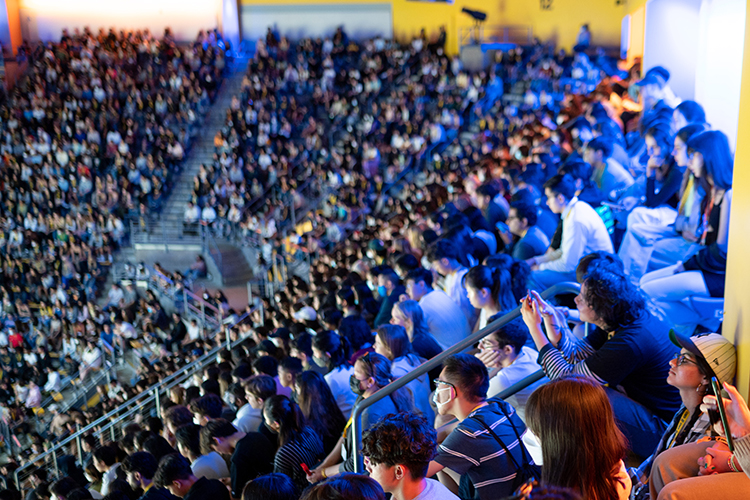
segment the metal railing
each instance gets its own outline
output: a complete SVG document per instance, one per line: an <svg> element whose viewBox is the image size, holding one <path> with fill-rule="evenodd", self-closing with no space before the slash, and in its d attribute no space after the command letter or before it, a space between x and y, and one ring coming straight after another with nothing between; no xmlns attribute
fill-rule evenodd
<svg viewBox="0 0 750 500"><path fill-rule="evenodd" d="M139 412L155 412L159 414L161 407L161 398L167 396L172 388L187 381L197 372L217 360L218 354L225 349L231 349L244 341L247 337L241 337L233 342L230 339L230 330L250 318L254 310L247 312L231 325L222 325L218 330L217 334L222 332L226 333L226 342L222 342L213 349L196 360L177 371L110 412L82 428L77 428L76 432L64 439L47 451L41 454L18 469L14 473L14 481L20 492L21 485L25 482L36 467L46 464L52 465L58 477L59 473L57 466L57 458L65 453L65 448L75 440L79 463L82 460L81 437L92 431L96 437L109 435L110 442L116 441L118 432L122 433L122 423Z"/></svg>
<svg viewBox="0 0 750 500"><path fill-rule="evenodd" d="M361 418L363 411L419 377L440 366L445 359L470 347L488 335L521 316L520 307L519 306L468 337L457 343L413 370L380 389L368 398L360 400L355 406L352 413L353 452L355 456L354 465L355 472L359 473L363 472L363 466L361 452L362 435ZM564 293L578 293L580 289L580 284L567 282L556 285L546 290L541 294L543 299ZM540 379L544 375L537 372L532 375L540 377L529 381L528 385ZM506 390L498 396L506 395L510 391Z"/></svg>
<svg viewBox="0 0 750 500"><path fill-rule="evenodd" d="M528 26L480 26L465 27L459 28L459 46L473 45L489 43L509 43L523 45L531 45L533 42L533 37L532 28Z"/></svg>

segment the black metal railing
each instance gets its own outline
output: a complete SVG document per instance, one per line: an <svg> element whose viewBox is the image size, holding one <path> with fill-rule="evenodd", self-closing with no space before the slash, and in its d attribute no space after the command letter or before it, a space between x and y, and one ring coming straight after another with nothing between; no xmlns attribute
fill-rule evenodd
<svg viewBox="0 0 750 500"><path fill-rule="evenodd" d="M362 432L361 423L361 416L364 410L416 379L441 365L445 359L466 349L471 347L485 337L521 316L520 306L505 314L482 329L467 337L428 361L382 388L368 398L360 400L355 406L352 413L352 421L353 449L355 454L354 467L356 473L364 471L361 453ZM542 297L546 298L565 293L578 293L580 289L580 284L567 282L555 285L542 292ZM544 375L540 370L518 383L501 392L497 397L507 397L541 379Z"/></svg>

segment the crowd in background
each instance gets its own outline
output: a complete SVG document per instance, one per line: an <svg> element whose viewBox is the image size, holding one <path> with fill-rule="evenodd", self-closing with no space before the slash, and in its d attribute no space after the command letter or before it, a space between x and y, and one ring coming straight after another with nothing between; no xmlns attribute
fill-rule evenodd
<svg viewBox="0 0 750 500"><path fill-rule="evenodd" d="M224 75L225 57L215 32L201 32L192 44L177 45L168 29L161 38L147 31L126 32L64 32L58 43L42 43L21 49L29 69L0 107L0 151L2 155L0 231L1 274L0 353L3 418L13 426L26 421L48 396L59 391L66 377L85 379L101 368L120 338L132 337L133 323L141 334L165 327L163 313L140 300L131 287L105 288L114 253L127 239L129 221L159 210ZM34 424L19 427L17 437L39 440Z"/></svg>
<svg viewBox="0 0 750 500"><path fill-rule="evenodd" d="M217 165L206 166L196 180L196 203L230 213L219 197L240 211L257 196L290 196L308 177L335 190L289 234L276 234L271 226L287 219L279 200L234 221L276 244L315 253L308 277L292 276L284 289L265 301L264 315L235 327L234 338L246 340L182 387L175 387L158 414L129 424L116 444L84 439L84 463L77 464L71 448L63 478L53 482L40 468L33 485L35 498L164 498L170 495L186 498L383 498L387 492L397 499L502 499L519 490L529 498L642 499L702 498L710 494L741 499L748 486L750 412L734 388L736 350L692 299L722 299L734 155L725 134L711 128L699 103L679 100L669 89L669 71L659 66L641 74L638 64L625 72L601 53L568 55L543 45L515 49L496 58L487 73L469 74L423 34L405 47L379 38L358 46L341 29L330 39L292 43L268 30L222 134L216 138ZM475 346L368 407L362 414L363 449L355 450L350 417L353 406L520 304L522 318L498 329ZM725 387L734 444L718 435L712 377ZM541 369L547 377L504 401L493 396ZM546 300L539 294L554 284L578 281L580 293ZM167 358L151 366L138 388L175 369L182 362ZM361 451L368 475L351 474Z"/></svg>

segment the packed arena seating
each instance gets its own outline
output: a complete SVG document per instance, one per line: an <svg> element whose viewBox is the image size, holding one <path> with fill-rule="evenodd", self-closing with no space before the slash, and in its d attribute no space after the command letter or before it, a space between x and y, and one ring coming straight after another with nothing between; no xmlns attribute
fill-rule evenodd
<svg viewBox="0 0 750 500"><path fill-rule="evenodd" d="M262 299L264 311L234 329L235 348L223 351L215 364L171 392L160 411L127 421L120 441L89 435L59 459L57 478L46 463L20 488L41 498L138 497L146 495L259 499L385 498L385 492L397 499L509 498L520 486L525 498L666 499L720 492L723 498L743 498L747 488L750 411L732 386L736 365L735 347L720 335L712 308L721 307L733 162L726 135L709 127L699 103L678 100L669 87L669 70L657 66L642 75L638 64L625 70L593 48L570 55L540 44L503 53L486 73L470 74L444 54L442 44L419 37L407 45L377 38L359 45L340 28L331 39L291 42L268 29L216 144L215 162L200 169L187 223L196 223L210 206L218 233L260 238L262 244L312 254L309 276L291 276L284 289ZM54 441L175 370L211 346L182 331L178 317L164 347L182 353L142 367L135 388L103 388L105 404L94 412L62 414L43 439ZM350 416L353 406L518 306L522 317L499 327L468 352L448 356L432 374L424 374L363 411L363 450L354 449ZM285 201L306 181L332 194L293 225ZM712 377L725 385L734 449L715 437ZM580 282L578 296L543 299L540 293L556 283ZM501 401L492 397L541 370L547 377ZM1 469L10 495L16 495L13 472L20 464L12 461ZM368 474L351 474L360 451ZM143 304L147 311L159 302L153 296Z"/></svg>

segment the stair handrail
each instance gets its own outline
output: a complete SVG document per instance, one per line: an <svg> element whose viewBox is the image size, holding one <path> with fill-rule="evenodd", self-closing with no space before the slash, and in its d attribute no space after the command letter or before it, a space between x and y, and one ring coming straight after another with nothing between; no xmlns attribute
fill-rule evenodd
<svg viewBox="0 0 750 500"><path fill-rule="evenodd" d="M109 423L104 425L98 432L108 429L147 404L149 398L158 398L157 394L169 390L180 377L197 366L217 356L223 350L229 346L223 342L197 359L147 389L101 417L65 438L51 448L28 462L14 471L14 478L16 485L20 490L19 472L35 466L35 464L50 457L56 457L58 452L73 441L79 438L100 425L113 418ZM255 312L257 307L247 312L230 325L221 325L218 330L219 332L231 329L243 322ZM242 337L229 344L230 348L240 344L247 337ZM129 408L139 401L135 408ZM122 411L130 409L118 416Z"/></svg>
<svg viewBox="0 0 750 500"><path fill-rule="evenodd" d="M363 472L363 465L361 453L362 433L361 418L363 411L419 377L440 366L445 359L470 347L488 335L521 316L520 305L478 331L455 344L441 353L385 386L369 397L361 400L355 404L352 414L352 427L354 462L354 472L359 473ZM546 298L563 293L577 293L581 290L579 283L565 282L553 286L542 292L541 297Z"/></svg>

